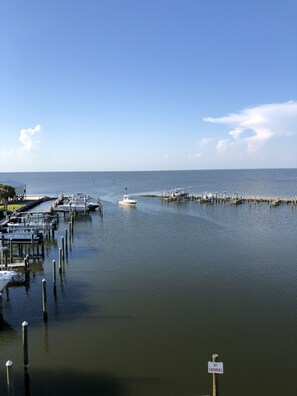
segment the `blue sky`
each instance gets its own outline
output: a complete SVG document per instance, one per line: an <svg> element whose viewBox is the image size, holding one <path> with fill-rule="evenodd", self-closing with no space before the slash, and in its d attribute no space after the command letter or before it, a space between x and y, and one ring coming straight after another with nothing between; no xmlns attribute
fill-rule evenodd
<svg viewBox="0 0 297 396"><path fill-rule="evenodd" d="M293 0L251 0L247 1L219 0L62 0L0 0L0 171L75 171L207 169L297 167L297 2Z"/></svg>

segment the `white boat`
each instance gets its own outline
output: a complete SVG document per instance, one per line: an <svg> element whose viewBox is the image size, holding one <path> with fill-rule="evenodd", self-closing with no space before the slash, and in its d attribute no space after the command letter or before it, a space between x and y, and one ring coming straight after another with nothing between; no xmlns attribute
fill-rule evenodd
<svg viewBox="0 0 297 396"><path fill-rule="evenodd" d="M72 211L79 212L86 212L97 209L101 206L101 204L98 198L98 202L94 201L91 197L86 195L82 193L79 193L72 196L61 204L56 207L56 210L64 212L68 212Z"/></svg>
<svg viewBox="0 0 297 396"><path fill-rule="evenodd" d="M13 281L14 277L18 275L18 273L14 271L6 270L1 270L0 273L0 291L9 283L12 281Z"/></svg>
<svg viewBox="0 0 297 396"><path fill-rule="evenodd" d="M91 210L87 204L88 203L82 203L71 201L68 202L60 205L59 205L55 208L59 211L64 212L71 212L69 211L76 212L87 212L90 210Z"/></svg>
<svg viewBox="0 0 297 396"><path fill-rule="evenodd" d="M12 280L14 277L18 275L19 274L15 271L9 270L0 270L0 279Z"/></svg>
<svg viewBox="0 0 297 396"><path fill-rule="evenodd" d="M200 199L200 203L209 203L213 202L214 198L214 195L211 193L206 192L204 193L203 193Z"/></svg>
<svg viewBox="0 0 297 396"><path fill-rule="evenodd" d="M127 206L136 206L137 202L138 201L128 195L127 192L127 188L125 188L126 194L124 195L122 200L118 201L119 206L120 205Z"/></svg>
<svg viewBox="0 0 297 396"><path fill-rule="evenodd" d="M119 206L120 205L127 206L136 206L137 202L138 201L132 198L128 196L130 195L124 195L122 200L118 201Z"/></svg>
<svg viewBox="0 0 297 396"><path fill-rule="evenodd" d="M272 200L272 201L270 205L271 207L275 207L280 205L281 201L279 199L276 199Z"/></svg>
<svg viewBox="0 0 297 396"><path fill-rule="evenodd" d="M172 192L172 197L173 197L177 199L185 198L188 197L189 193L185 191L183 190L185 189L179 188L175 188Z"/></svg>
<svg viewBox="0 0 297 396"><path fill-rule="evenodd" d="M239 197L238 193L234 193L233 197L231 198L230 203L232 205L238 205L243 203L243 199Z"/></svg>
<svg viewBox="0 0 297 396"><path fill-rule="evenodd" d="M77 204L77 203L82 204L86 203L89 210L94 210L100 207L101 205L101 203L98 196L97 201L95 201L95 199L88 195L86 195L82 193L77 193L70 198L70 202Z"/></svg>

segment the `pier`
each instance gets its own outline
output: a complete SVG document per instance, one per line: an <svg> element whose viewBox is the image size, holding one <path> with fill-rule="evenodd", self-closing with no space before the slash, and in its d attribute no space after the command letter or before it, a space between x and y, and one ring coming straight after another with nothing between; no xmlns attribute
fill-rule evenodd
<svg viewBox="0 0 297 396"><path fill-rule="evenodd" d="M291 205L297 205L297 197L289 198L275 198L269 197L247 196L239 196L238 192L228 196L225 192L220 194L216 193L210 193L196 194L184 193L178 196L171 192L166 192L159 194L146 194L141 196L148 198L160 198L167 202L182 202L191 201L196 202L202 204L213 204L228 203L232 205L246 204L250 204L267 203L272 207L277 206L282 204Z"/></svg>

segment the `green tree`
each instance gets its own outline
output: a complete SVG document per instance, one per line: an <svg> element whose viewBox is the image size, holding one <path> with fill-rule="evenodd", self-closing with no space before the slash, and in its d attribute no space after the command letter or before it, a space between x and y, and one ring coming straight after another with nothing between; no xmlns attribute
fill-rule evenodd
<svg viewBox="0 0 297 396"><path fill-rule="evenodd" d="M5 211L7 209L9 199L15 197L16 193L14 188L13 187L8 185L0 184L0 202L1 200Z"/></svg>

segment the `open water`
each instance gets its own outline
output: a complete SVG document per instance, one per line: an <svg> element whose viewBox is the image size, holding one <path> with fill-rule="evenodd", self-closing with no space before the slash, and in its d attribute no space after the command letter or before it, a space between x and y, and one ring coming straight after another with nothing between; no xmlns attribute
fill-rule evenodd
<svg viewBox="0 0 297 396"><path fill-rule="evenodd" d="M214 352L224 364L224 374L219 376L220 395L263 396L297 395L296 371L297 367L297 207L284 204L271 209L267 203L233 206L228 203L205 205L189 202L179 204L162 202L159 198L146 198L142 194L159 193L178 187L183 187L198 195L206 191L256 197L297 197L297 170L275 170L136 172L0 173L0 180L16 180L27 184L27 194L56 196L84 192L102 199L104 210L103 218L96 212L75 221L73 241L65 263L65 272L58 280L56 297L52 287L52 260L58 261L58 251L69 219L62 216L55 238L46 244L45 259L32 265L30 287L10 287L3 291L3 314L6 326L0 332L0 394L6 393L5 362L10 359L14 364L14 386L16 395L187 396L211 395L212 376L208 373L207 364ZM23 383L21 324L25 319L29 324L29 383ZM126 190L138 198L137 208L123 208L116 204ZM42 313L41 283L43 278L47 279L48 322L44 324Z"/></svg>

